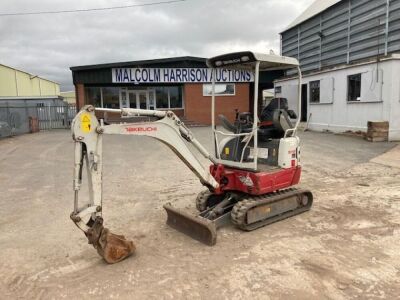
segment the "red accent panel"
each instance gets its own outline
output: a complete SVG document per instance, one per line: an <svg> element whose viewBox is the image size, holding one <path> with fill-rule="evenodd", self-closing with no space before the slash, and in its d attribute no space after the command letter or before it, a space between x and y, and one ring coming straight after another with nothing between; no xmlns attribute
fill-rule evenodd
<svg viewBox="0 0 400 300"><path fill-rule="evenodd" d="M281 169L268 172L254 172L237 169L229 168L222 165L211 165L210 170L211 174L220 185L220 188L214 193L221 194L227 191L234 191L246 193L252 195L261 195L290 187L299 183L301 174L301 167L299 166L288 169Z"/></svg>
<svg viewBox="0 0 400 300"><path fill-rule="evenodd" d="M259 122L259 126L269 126L273 125L273 122L271 121L265 121L263 122Z"/></svg>

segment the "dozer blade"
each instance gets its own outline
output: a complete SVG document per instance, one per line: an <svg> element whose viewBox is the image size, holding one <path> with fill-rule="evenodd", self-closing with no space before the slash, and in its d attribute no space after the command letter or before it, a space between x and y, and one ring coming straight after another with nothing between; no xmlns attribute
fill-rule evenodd
<svg viewBox="0 0 400 300"><path fill-rule="evenodd" d="M163 205L168 215L167 222L168 225L176 230L185 234L207 245L212 246L216 244L217 234L217 230L216 225L213 221L203 218L199 216L194 216L182 211L180 211L174 208L169 204Z"/></svg>
<svg viewBox="0 0 400 300"><path fill-rule="evenodd" d="M135 252L136 248L133 242L126 239L124 236L111 233L109 229L103 227L103 220L101 217L97 217L93 224L86 234L90 245L91 243L99 254L107 263L112 264L117 263L123 260L131 255Z"/></svg>

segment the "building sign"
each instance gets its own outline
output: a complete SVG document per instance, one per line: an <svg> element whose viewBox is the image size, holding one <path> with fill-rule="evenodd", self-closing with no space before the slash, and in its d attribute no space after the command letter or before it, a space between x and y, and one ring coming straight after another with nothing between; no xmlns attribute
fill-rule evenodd
<svg viewBox="0 0 400 300"><path fill-rule="evenodd" d="M133 83L137 84L142 83L212 83L212 69L204 68L112 68L112 83ZM243 70L234 70L216 69L216 82L222 83L245 82L254 82L254 75L252 72Z"/></svg>

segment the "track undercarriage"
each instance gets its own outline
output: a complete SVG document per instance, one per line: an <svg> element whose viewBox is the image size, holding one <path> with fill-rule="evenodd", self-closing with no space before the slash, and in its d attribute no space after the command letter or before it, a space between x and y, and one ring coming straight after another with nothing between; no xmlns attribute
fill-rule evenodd
<svg viewBox="0 0 400 300"><path fill-rule="evenodd" d="M309 211L313 203L313 195L309 190L291 188L259 196L254 196L229 192L224 195L216 195L208 191L201 192L197 197L196 202L196 207L200 213L197 217L178 210L168 204L164 206L168 214L167 224L177 230L186 234L199 241L211 246L216 245L217 235L217 229L230 221L237 227L245 231L251 231L275 222Z"/></svg>

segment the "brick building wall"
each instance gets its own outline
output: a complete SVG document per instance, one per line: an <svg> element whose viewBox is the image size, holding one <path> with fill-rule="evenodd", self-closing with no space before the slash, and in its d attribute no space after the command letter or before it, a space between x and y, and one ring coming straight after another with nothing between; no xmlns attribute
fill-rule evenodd
<svg viewBox="0 0 400 300"><path fill-rule="evenodd" d="M85 88L83 84L77 84L75 85L76 101L76 106L78 110L82 108L85 104L86 106L85 93Z"/></svg>
<svg viewBox="0 0 400 300"><path fill-rule="evenodd" d="M203 84L185 84L184 86L185 116L188 120L207 125L211 125L211 97L207 97L203 96ZM216 120L219 124L217 115L223 114L232 122L234 121L236 116L235 109L237 109L241 112L249 112L249 83L237 83L235 89L235 96L224 96L216 97Z"/></svg>

